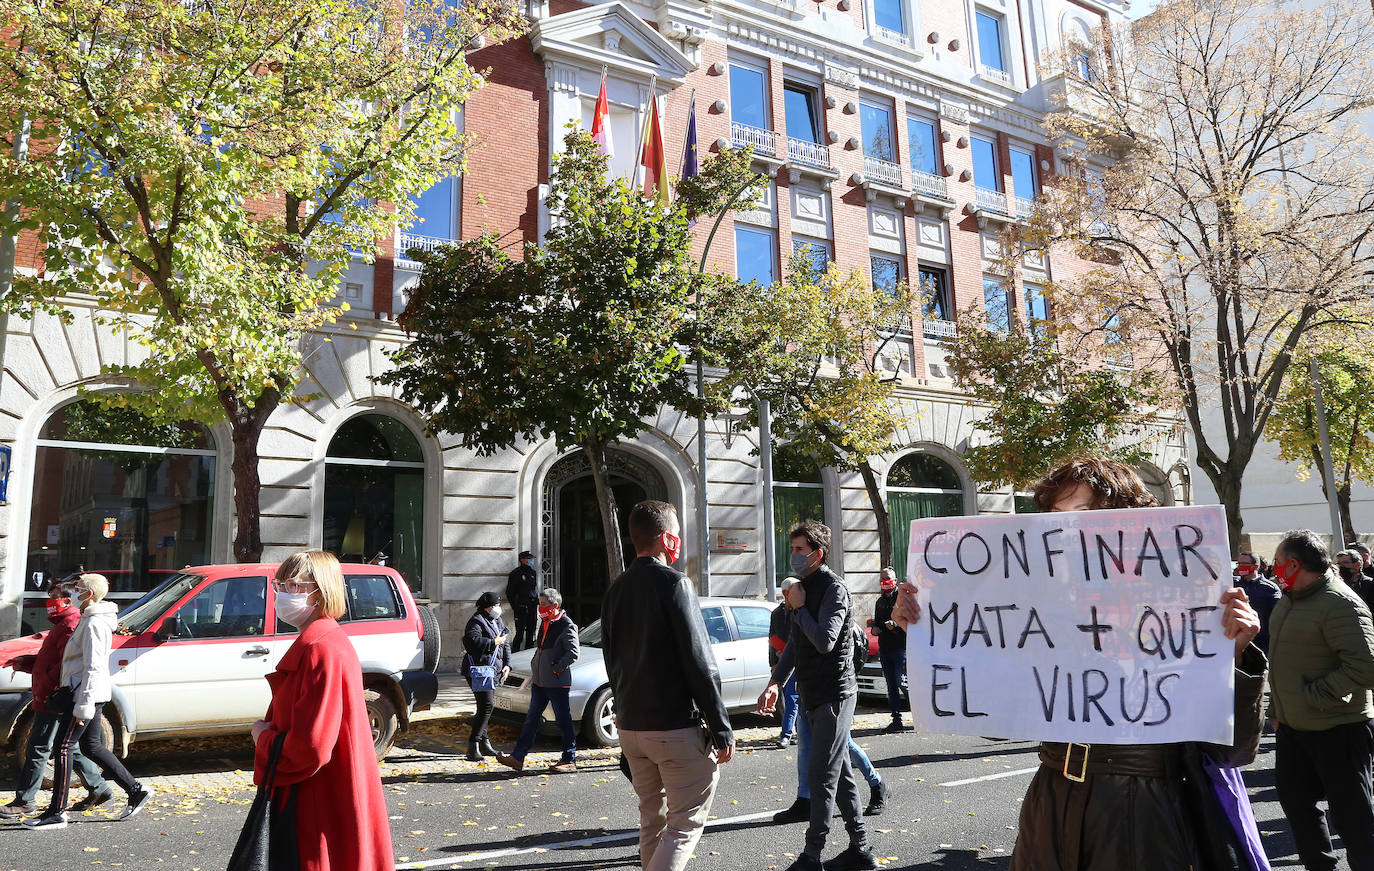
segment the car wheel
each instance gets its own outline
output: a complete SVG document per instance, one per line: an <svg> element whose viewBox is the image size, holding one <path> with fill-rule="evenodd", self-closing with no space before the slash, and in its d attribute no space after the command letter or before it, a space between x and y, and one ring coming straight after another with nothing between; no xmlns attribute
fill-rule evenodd
<svg viewBox="0 0 1374 871"><path fill-rule="evenodd" d="M618 731L614 716L614 702L610 687L602 687L592 698L585 710L583 721L583 733L589 745L599 747L611 746L618 743Z"/></svg>
<svg viewBox="0 0 1374 871"><path fill-rule="evenodd" d="M423 668L431 673L435 672L440 659L441 647L441 633L438 620L429 605L418 605L418 611L424 631L423 646Z"/></svg>
<svg viewBox="0 0 1374 871"><path fill-rule="evenodd" d="M388 696L374 689L365 689L364 698L377 759L380 763L393 746L399 729L399 718L395 705Z"/></svg>

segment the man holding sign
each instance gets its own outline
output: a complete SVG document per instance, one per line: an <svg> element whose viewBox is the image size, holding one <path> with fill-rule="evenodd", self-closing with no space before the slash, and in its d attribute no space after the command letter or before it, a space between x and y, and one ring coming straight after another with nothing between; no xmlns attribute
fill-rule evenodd
<svg viewBox="0 0 1374 871"><path fill-rule="evenodd" d="M921 730L1041 739L1040 766L1024 800L1011 871L1094 871L1110 869L1268 869L1239 774L1226 768L1248 763L1257 751L1265 657L1251 642L1260 624L1243 591L1228 589L1230 560L1223 515L1218 507L1121 511L1154 506L1154 500L1131 469L1111 460L1091 459L1068 462L1035 487L1039 516L936 518L913 522L907 584L903 584L893 619L908 626L908 679L914 719Z"/></svg>

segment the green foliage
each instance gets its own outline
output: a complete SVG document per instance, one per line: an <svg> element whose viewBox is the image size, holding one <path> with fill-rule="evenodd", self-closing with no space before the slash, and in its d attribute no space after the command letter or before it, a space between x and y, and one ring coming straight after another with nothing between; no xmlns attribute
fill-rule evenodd
<svg viewBox="0 0 1374 871"><path fill-rule="evenodd" d="M986 484L1024 489L1070 457L1086 455L1110 456L1132 465L1148 458L1148 410L1161 402L1161 376L1149 370L1117 371L1086 366L1074 355L1062 351L1052 330L1035 336L989 327L980 313L971 312L960 318L957 336L946 343L946 360L957 383L974 401L988 406L987 414L974 423L974 430L985 437L963 457L973 478Z"/></svg>
<svg viewBox="0 0 1374 871"><path fill-rule="evenodd" d="M1300 479L1304 480L1320 467L1320 445L1316 416L1314 383L1307 374L1311 359L1316 358L1321 379L1323 404L1327 421L1335 482L1338 489L1348 489L1352 479L1374 485L1374 398L1374 354L1369 335L1343 331L1338 340L1301 347L1294 358L1294 369L1276 403L1269 436L1280 446L1280 458L1298 465Z"/></svg>
<svg viewBox="0 0 1374 871"><path fill-rule="evenodd" d="M689 350L706 341L696 317L694 294L699 287L717 285L720 279L698 274L690 259L689 223L694 216L719 211L729 193L755 184L746 164L736 159L705 161L701 179L679 187L688 192L665 211L617 178L607 177L606 160L586 132L572 129L565 138L565 151L557 157L548 206L554 221L543 246L527 245L521 259L512 258L491 235L452 246L426 260L417 291L402 320L414 341L391 356L396 368L377 380L401 387L402 399L427 413L429 430L456 434L464 445L489 454L525 439L553 438L561 449L630 438L650 424L663 405L693 413L701 408L687 369Z"/></svg>

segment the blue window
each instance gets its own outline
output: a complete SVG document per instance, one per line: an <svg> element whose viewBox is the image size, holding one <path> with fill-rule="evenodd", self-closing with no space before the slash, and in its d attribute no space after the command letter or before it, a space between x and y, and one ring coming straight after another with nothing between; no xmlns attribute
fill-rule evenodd
<svg viewBox="0 0 1374 871"><path fill-rule="evenodd" d="M831 259L830 250L828 243L794 238L793 246L794 268L809 268L812 280L817 280L826 270Z"/></svg>
<svg viewBox="0 0 1374 871"><path fill-rule="evenodd" d="M761 129L769 129L765 81L763 73L757 70L732 64L730 68L730 109L732 121Z"/></svg>
<svg viewBox="0 0 1374 871"><path fill-rule="evenodd" d="M1003 50L1002 24L1003 20L1001 16L979 10L975 13L978 42L979 60L983 66L1004 72L1008 72Z"/></svg>
<svg viewBox="0 0 1374 871"><path fill-rule="evenodd" d="M874 254L870 256L870 263L872 283L875 290L880 290L890 295L895 295L901 278L901 265L899 260L891 257Z"/></svg>
<svg viewBox="0 0 1374 871"><path fill-rule="evenodd" d="M975 136L970 139L974 168L974 180L977 187L991 191L1002 191L1002 181L997 159L997 147L994 141Z"/></svg>
<svg viewBox="0 0 1374 871"><path fill-rule="evenodd" d="M953 310L949 299L947 274L943 269L921 266L919 270L920 287L923 303L923 317L928 320L953 320Z"/></svg>
<svg viewBox="0 0 1374 871"><path fill-rule="evenodd" d="M860 108L864 155L892 162L896 159L893 144L891 113L887 108L863 103Z"/></svg>
<svg viewBox="0 0 1374 871"><path fill-rule="evenodd" d="M1027 327L1031 335L1038 337L1045 333L1045 325L1049 318L1048 306L1042 288L1028 284L1024 286L1025 310L1027 322Z"/></svg>
<svg viewBox="0 0 1374 871"><path fill-rule="evenodd" d="M448 177L441 180L422 194L410 198L415 205L416 224L411 227L412 231L418 234L443 239L458 239L458 178Z"/></svg>
<svg viewBox="0 0 1374 871"><path fill-rule="evenodd" d="M813 89L786 83L784 87L784 98L786 133L791 138L814 143L820 143L816 93Z"/></svg>
<svg viewBox="0 0 1374 871"><path fill-rule="evenodd" d="M984 297L987 322L990 327L1004 331L1010 331L1010 308L1008 291L1001 282L995 279L984 278Z"/></svg>
<svg viewBox="0 0 1374 871"><path fill-rule="evenodd" d="M736 255L736 275L742 281L755 281L764 286L771 286L777 279L774 236L771 230L746 226L736 224L735 229Z"/></svg>
<svg viewBox="0 0 1374 871"><path fill-rule="evenodd" d="M939 174L938 161L939 155L935 125L930 122L913 118L908 120L908 130L911 165L913 169L930 174Z"/></svg>
<svg viewBox="0 0 1374 871"><path fill-rule="evenodd" d="M1010 166L1014 193L1016 197L1033 198L1038 194L1034 157L1031 153L1013 148L1010 152Z"/></svg>
<svg viewBox="0 0 1374 871"><path fill-rule="evenodd" d="M906 32L905 18L902 0L874 0L874 19L876 24L888 30L902 33Z"/></svg>

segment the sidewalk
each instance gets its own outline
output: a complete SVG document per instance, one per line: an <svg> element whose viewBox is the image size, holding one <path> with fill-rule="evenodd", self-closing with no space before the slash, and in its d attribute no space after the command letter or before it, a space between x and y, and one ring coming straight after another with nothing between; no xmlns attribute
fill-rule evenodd
<svg viewBox="0 0 1374 871"><path fill-rule="evenodd" d="M411 722L416 723L432 720L455 718L475 714L475 699L465 679L456 671L442 671L435 674L439 684L438 694L430 710L412 713Z"/></svg>

